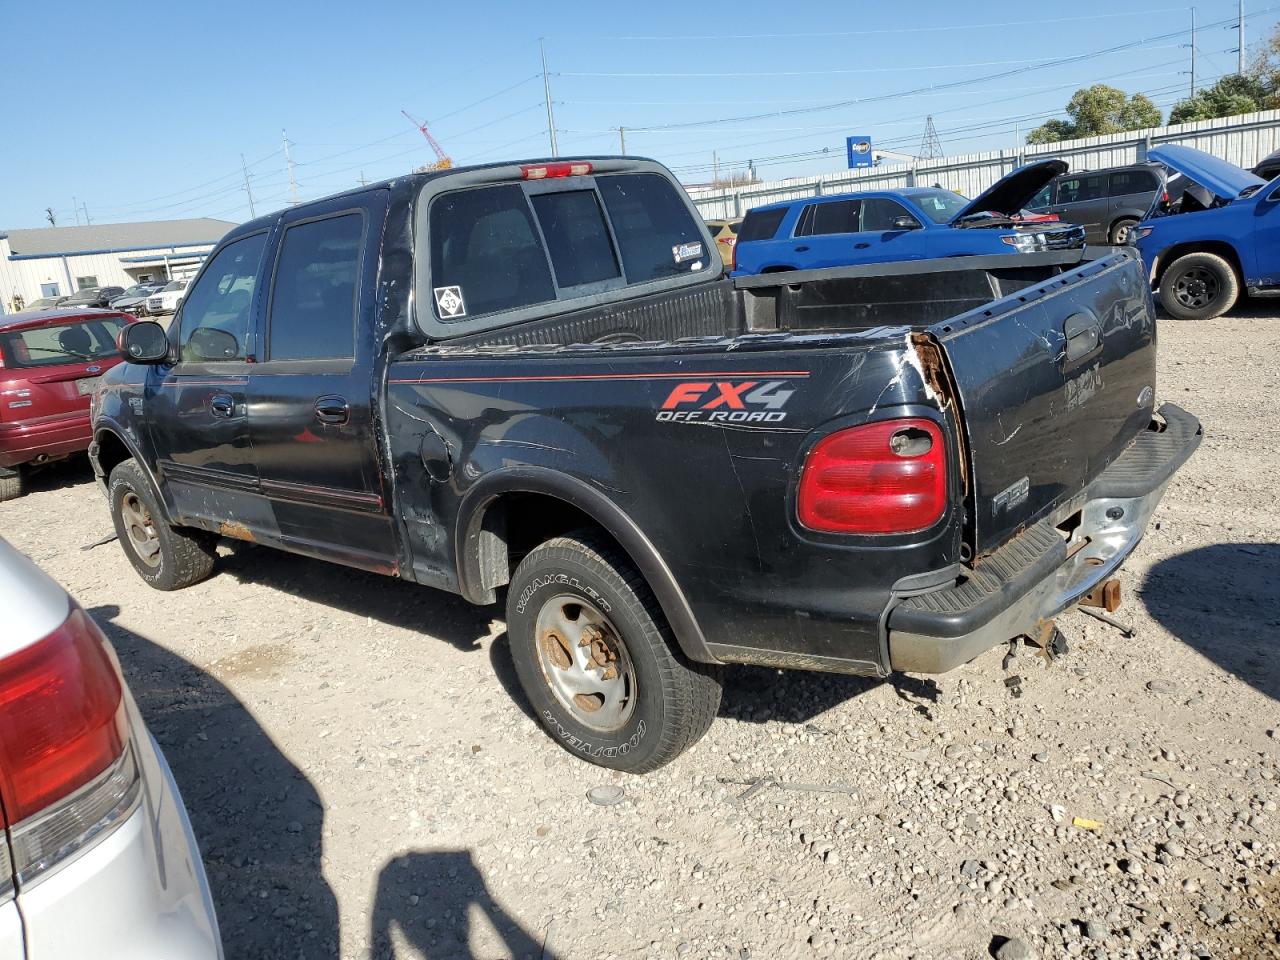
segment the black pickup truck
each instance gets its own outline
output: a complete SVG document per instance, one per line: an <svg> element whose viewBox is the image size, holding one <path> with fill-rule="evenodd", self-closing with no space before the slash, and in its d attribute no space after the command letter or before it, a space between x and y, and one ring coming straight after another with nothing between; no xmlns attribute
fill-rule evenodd
<svg viewBox="0 0 1280 960"><path fill-rule="evenodd" d="M510 649L524 689L550 735L578 757L637 773L670 761L706 732L720 701L719 664L742 663L870 675L945 671L1012 637L1044 638L1054 616L1081 601L1113 604L1116 570L1140 538L1171 476L1201 440L1197 419L1171 404L1155 409L1155 315L1143 268L1131 249L965 258L727 278L698 212L664 167L651 161L606 157L463 168L396 179L257 219L231 231L208 259L168 330L150 321L127 326L120 345L129 361L107 374L94 401L92 459L127 557L148 584L169 591L210 575L218 537L237 538L410 580L489 605L504 592Z"/></svg>

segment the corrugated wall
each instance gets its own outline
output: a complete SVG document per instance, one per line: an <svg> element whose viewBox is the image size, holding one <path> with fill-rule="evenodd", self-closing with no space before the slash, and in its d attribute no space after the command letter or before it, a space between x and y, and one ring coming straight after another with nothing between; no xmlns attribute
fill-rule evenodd
<svg viewBox="0 0 1280 960"><path fill-rule="evenodd" d="M740 216L752 207L784 200L855 191L895 189L907 185L929 186L936 184L971 198L1020 165L1040 159L1059 157L1068 161L1073 169L1098 169L1132 163L1145 159L1148 148L1162 144L1176 143L1194 147L1247 168L1280 147L1280 109L1249 114L1083 139L925 161L913 165L889 164L871 169L760 183L729 190L697 187L689 191L705 218Z"/></svg>

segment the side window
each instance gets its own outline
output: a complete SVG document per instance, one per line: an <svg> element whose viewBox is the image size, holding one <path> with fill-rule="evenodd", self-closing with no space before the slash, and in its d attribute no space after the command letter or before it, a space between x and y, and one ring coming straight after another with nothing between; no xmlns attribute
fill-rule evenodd
<svg viewBox="0 0 1280 960"><path fill-rule="evenodd" d="M892 200L884 198L869 198L862 201L861 224L861 231L866 232L888 232L900 228L894 227L894 222L898 217L912 216L903 206Z"/></svg>
<svg viewBox="0 0 1280 960"><path fill-rule="evenodd" d="M600 205L593 190L575 190L537 194L530 198L547 244L558 285L563 288L618 278L620 271Z"/></svg>
<svg viewBox="0 0 1280 960"><path fill-rule="evenodd" d="M809 235L826 235L859 232L859 210L862 202L857 200L845 200L821 203L814 205Z"/></svg>
<svg viewBox="0 0 1280 960"><path fill-rule="evenodd" d="M1077 177L1059 181L1058 190L1058 203L1074 203L1100 199L1106 197L1107 183L1107 174L1097 174L1084 177Z"/></svg>
<svg viewBox="0 0 1280 960"><path fill-rule="evenodd" d="M234 360L243 360L251 326L253 296L266 239L265 232L232 242L219 251L195 285L189 287L181 308L181 360L200 362Z"/></svg>
<svg viewBox="0 0 1280 960"><path fill-rule="evenodd" d="M747 242L761 240L773 239L787 212L787 208L773 208L764 210L751 210L746 214L738 231L739 242Z"/></svg>
<svg viewBox="0 0 1280 960"><path fill-rule="evenodd" d="M1157 179L1153 173L1143 170L1114 171L1110 176L1110 186L1109 195L1114 196L1120 196L1155 191L1158 185Z"/></svg>
<svg viewBox="0 0 1280 960"><path fill-rule="evenodd" d="M356 302L365 218L359 213L348 213L337 216L290 226L284 232L271 293L267 360L349 358L354 356Z"/></svg>
<svg viewBox="0 0 1280 960"><path fill-rule="evenodd" d="M445 193L433 199L430 209L431 272L435 313L443 322L551 301L556 298L550 271L524 192L519 185L511 184Z"/></svg>
<svg viewBox="0 0 1280 960"><path fill-rule="evenodd" d="M1049 206L1052 201L1051 198L1053 187L1052 181L1038 192L1027 205L1029 209L1035 210Z"/></svg>
<svg viewBox="0 0 1280 960"><path fill-rule="evenodd" d="M698 224L683 200L669 181L660 175L642 173L597 177L597 183L612 225L628 283L637 283L675 276L703 269L712 252L703 250L702 234ZM711 231L714 236L723 230L723 220L720 227Z"/></svg>

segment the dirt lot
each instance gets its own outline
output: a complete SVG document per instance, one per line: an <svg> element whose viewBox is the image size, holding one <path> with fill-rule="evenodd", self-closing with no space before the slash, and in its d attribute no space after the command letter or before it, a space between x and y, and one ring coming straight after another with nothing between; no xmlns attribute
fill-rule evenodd
<svg viewBox="0 0 1280 960"><path fill-rule="evenodd" d="M800 958L814 956L919 958L1280 956L1280 657L1280 506L1277 502L1280 319L1257 310L1199 325L1161 321L1160 394L1200 415L1208 438L1174 483L1125 576L1134 640L1077 613L1061 620L1072 650L1051 665L1025 651L1003 672L999 650L936 682L890 683L742 668L729 671L724 706L708 737L676 763L646 778L617 777L572 759L535 727L516 688L497 608L477 609L442 593L256 548L236 548L212 580L177 595L152 592L136 577L116 544L81 549L111 531L105 506L82 463L44 473L26 498L0 506L0 531L68 587L111 635L144 713L172 763L204 852L229 957ZM618 783L627 799L609 808L587 802L589 787ZM744 800L740 782L766 775L784 781ZM823 784L831 793L800 790L786 784ZM1021 698L1003 682L1021 676Z"/></svg>

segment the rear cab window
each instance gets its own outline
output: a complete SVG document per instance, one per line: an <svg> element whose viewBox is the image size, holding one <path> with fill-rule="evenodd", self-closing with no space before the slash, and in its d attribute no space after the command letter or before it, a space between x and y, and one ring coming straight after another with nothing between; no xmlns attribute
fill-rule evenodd
<svg viewBox="0 0 1280 960"><path fill-rule="evenodd" d="M720 273L720 259L706 241L708 230L679 189L653 164L640 164L633 170L510 182L467 184L465 178L442 177L425 183L417 211L419 235L425 227L427 255L417 260L419 319L429 333L445 338L632 295L636 287L680 286Z"/></svg>
<svg viewBox="0 0 1280 960"><path fill-rule="evenodd" d="M12 368L39 368L81 363L85 361L117 356L116 338L125 321L120 316L105 316L86 321L7 331L0 330L0 353L6 366Z"/></svg>

